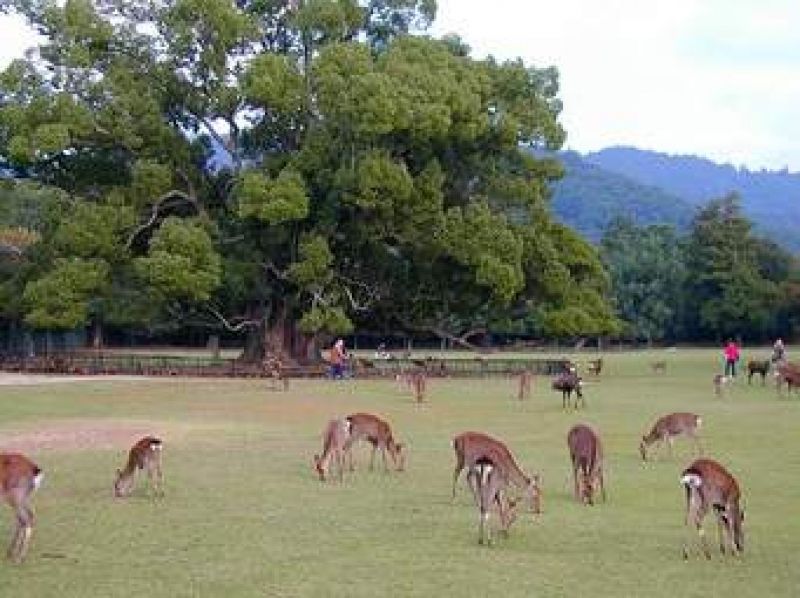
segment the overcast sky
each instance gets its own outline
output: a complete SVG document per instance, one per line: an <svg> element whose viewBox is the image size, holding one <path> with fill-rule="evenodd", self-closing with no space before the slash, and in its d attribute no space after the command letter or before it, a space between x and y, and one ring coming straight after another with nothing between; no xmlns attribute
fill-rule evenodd
<svg viewBox="0 0 800 598"><path fill-rule="evenodd" d="M800 168L800 0L438 0L439 8L434 34L458 33L480 58L490 53L501 59L520 57L533 66L557 66L561 74L562 121L568 132L567 146L582 152L622 144L672 153L691 153L752 168ZM33 39L19 20L0 16L0 67L21 54Z"/></svg>

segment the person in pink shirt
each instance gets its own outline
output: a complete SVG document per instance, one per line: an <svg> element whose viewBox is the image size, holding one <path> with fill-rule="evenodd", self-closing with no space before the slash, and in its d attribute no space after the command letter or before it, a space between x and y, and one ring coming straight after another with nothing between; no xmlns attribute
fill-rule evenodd
<svg viewBox="0 0 800 598"><path fill-rule="evenodd" d="M738 346L734 340L729 339L723 351L725 362L725 376L735 377L736 373L736 364L740 357L740 351Z"/></svg>

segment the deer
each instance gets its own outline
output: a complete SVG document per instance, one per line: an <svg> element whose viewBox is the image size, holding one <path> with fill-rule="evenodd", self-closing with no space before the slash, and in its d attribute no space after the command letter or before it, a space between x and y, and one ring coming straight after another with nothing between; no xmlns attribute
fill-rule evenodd
<svg viewBox="0 0 800 598"><path fill-rule="evenodd" d="M522 401L530 396L533 379L533 374L530 370L526 369L520 372L518 378L518 400Z"/></svg>
<svg viewBox="0 0 800 598"><path fill-rule="evenodd" d="M427 385L427 377L425 371L423 370L410 374L410 383L417 403L421 403L425 401L425 397Z"/></svg>
<svg viewBox="0 0 800 598"><path fill-rule="evenodd" d="M711 507L717 519L720 551L724 556L726 550L725 536L732 555L743 553L744 539L742 525L744 518L744 512L740 506L741 495L737 481L723 466L714 460L702 458L694 461L682 474L680 481L686 492L686 527L694 526L697 531L702 550L707 559L712 558L702 525L703 520ZM689 552L689 540L687 535L683 547L683 557L688 560Z"/></svg>
<svg viewBox="0 0 800 598"><path fill-rule="evenodd" d="M347 416L346 420L349 424L349 436L345 442L343 451L348 457L350 471L353 471L352 445L360 440L365 440L372 445L372 450L369 469L373 471L374 465L375 452L380 448L385 471L388 471L386 454L388 450L397 471L403 471L405 466L405 457L403 444L395 442L391 427L387 422L377 416L367 413L356 413Z"/></svg>
<svg viewBox="0 0 800 598"><path fill-rule="evenodd" d="M128 497L132 493L134 482L134 476L137 469L142 469L146 470L149 482L149 492L153 498L164 496L163 483L162 456L163 442L158 438L151 436L146 436L135 443L129 451L128 460L123 470L118 469L116 479L114 483L114 496L118 498Z"/></svg>
<svg viewBox="0 0 800 598"><path fill-rule="evenodd" d="M784 362L777 365L775 374L776 384L776 388L779 395L782 393L782 386L785 381L789 394L791 394L792 389L800 387L800 366L794 363Z"/></svg>
<svg viewBox="0 0 800 598"><path fill-rule="evenodd" d="M666 373L667 367L666 361L658 361L650 363L650 366L653 373Z"/></svg>
<svg viewBox="0 0 800 598"><path fill-rule="evenodd" d="M590 360L587 365L587 371L595 376L599 376L602 370L603 366L603 359L602 357L595 360Z"/></svg>
<svg viewBox="0 0 800 598"><path fill-rule="evenodd" d="M578 409L579 400L585 408L585 399L582 393L583 380L578 375L574 367L569 370L558 375L552 382L552 389L562 391L562 406L565 410L569 405L572 393L575 392L576 396L573 408Z"/></svg>
<svg viewBox="0 0 800 598"><path fill-rule="evenodd" d="M766 385L766 377L771 367L771 362L768 358L767 360L749 360L747 364L748 378L748 384L752 384L752 378L754 374L759 374L762 379L762 386Z"/></svg>
<svg viewBox="0 0 800 598"><path fill-rule="evenodd" d="M503 442L483 433L468 431L457 435L453 440L453 444L456 460L453 477L452 492L452 500L455 500L457 479L464 467L471 468L481 459L487 459L491 461L494 467L501 471L505 480L523 492L524 496L528 499L532 512L537 514L541 512L541 486L539 474L528 476L517 464L509 449Z"/></svg>
<svg viewBox="0 0 800 598"><path fill-rule="evenodd" d="M728 385L732 382L732 377L721 374L716 374L713 378L713 383L715 395L718 398L723 398L725 395L725 390Z"/></svg>
<svg viewBox="0 0 800 598"><path fill-rule="evenodd" d="M573 472L574 484L574 493L576 500L586 505L594 505L593 496L598 485L604 503L606 500L603 475L603 454L602 447L598 433L591 426L584 424L577 424L571 428L568 433L567 440Z"/></svg>
<svg viewBox="0 0 800 598"><path fill-rule="evenodd" d="M497 508L501 524L501 533L507 535L510 527L516 518L516 502L505 497L505 490L509 482L502 469L496 465L492 459L484 456L479 458L468 468L467 480L472 491L479 510L479 544L492 545L491 529L489 523L489 518L493 506Z"/></svg>
<svg viewBox="0 0 800 598"><path fill-rule="evenodd" d="M332 463L336 465L338 469L338 478L340 482L343 481L344 460L344 451L346 443L350 435L350 423L348 420L334 419L328 422L323 432L323 450L322 455L315 454L313 459L315 469L319 476L320 481L326 481L326 475L332 467Z"/></svg>
<svg viewBox="0 0 800 598"><path fill-rule="evenodd" d="M673 438L683 435L693 440L699 452L702 456L702 447L698 433L702 423L702 418L696 414L685 412L675 412L660 417L655 423L648 434L642 437L639 449L643 461L647 461L647 447L657 442L662 447L666 441L670 456L672 455Z"/></svg>
<svg viewBox="0 0 800 598"><path fill-rule="evenodd" d="M14 511L16 518L16 528L7 551L7 556L14 564L20 564L26 556L32 534L34 522L34 515L29 504L31 498L34 492L40 487L43 480L43 471L38 466L25 456L17 453L0 453L0 495Z"/></svg>

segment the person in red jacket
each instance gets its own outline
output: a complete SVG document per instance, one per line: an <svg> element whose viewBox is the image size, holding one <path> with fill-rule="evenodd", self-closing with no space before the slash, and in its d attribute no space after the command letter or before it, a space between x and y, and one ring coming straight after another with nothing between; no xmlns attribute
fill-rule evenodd
<svg viewBox="0 0 800 598"><path fill-rule="evenodd" d="M341 379L344 375L344 370L347 353L342 339L338 339L333 346L330 353L331 374L334 379Z"/></svg>
<svg viewBox="0 0 800 598"><path fill-rule="evenodd" d="M740 357L740 351L738 346L734 340L729 339L723 351L725 362L725 376L736 377L736 364Z"/></svg>

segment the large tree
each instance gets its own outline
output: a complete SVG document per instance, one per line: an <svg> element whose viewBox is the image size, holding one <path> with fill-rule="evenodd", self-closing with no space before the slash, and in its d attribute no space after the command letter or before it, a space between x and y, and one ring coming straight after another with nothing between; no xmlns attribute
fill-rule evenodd
<svg viewBox="0 0 800 598"><path fill-rule="evenodd" d="M13 63L0 79L0 153L27 176L66 192L75 206L44 241L50 260L26 285L27 321L40 326L73 325L82 320L192 320L248 333L248 355L256 357L266 350L302 353L319 332L346 332L357 326L427 331L457 337L501 323L529 321L547 333L605 332L616 324L605 300L607 281L595 251L570 231L550 220L545 183L561 174L557 164L520 152L520 145L556 148L563 142L557 72L513 62L475 61L458 38L439 40L406 35L429 25L436 11L433 0L311 0L287 1L173 0L165 2L69 0L65 3L17 0L9 4L23 12L46 39L37 56ZM213 169L207 161L211 153L226 155Z"/></svg>

